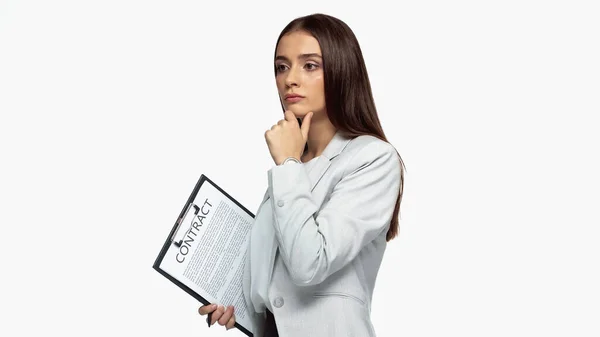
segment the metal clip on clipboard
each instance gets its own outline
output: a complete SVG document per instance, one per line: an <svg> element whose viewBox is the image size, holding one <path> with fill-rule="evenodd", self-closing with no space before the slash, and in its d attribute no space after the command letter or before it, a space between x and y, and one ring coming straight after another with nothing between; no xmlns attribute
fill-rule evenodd
<svg viewBox="0 0 600 337"><path fill-rule="evenodd" d="M177 222L177 226L175 231L172 236L171 240L175 246L180 247L186 234L191 230L194 218L196 217L200 210L200 207L194 204L195 203L190 203L187 208L183 216L184 217L179 218ZM183 227L184 228L188 228L184 231L181 232L182 224L189 224Z"/></svg>

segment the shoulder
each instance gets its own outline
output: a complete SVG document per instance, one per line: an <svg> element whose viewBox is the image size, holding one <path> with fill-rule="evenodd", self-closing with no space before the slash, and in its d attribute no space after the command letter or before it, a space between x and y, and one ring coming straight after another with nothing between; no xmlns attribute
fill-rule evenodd
<svg viewBox="0 0 600 337"><path fill-rule="evenodd" d="M383 157L390 159L395 155L397 156L397 152L393 145L374 136L368 135L361 135L350 140L344 151L347 158L353 158L350 160L368 160L373 161Z"/></svg>
<svg viewBox="0 0 600 337"><path fill-rule="evenodd" d="M343 152L343 155L347 174L369 165L385 166L388 170L397 171L399 172L400 166L399 156L394 146L391 144L374 136L368 135L360 135L350 140Z"/></svg>

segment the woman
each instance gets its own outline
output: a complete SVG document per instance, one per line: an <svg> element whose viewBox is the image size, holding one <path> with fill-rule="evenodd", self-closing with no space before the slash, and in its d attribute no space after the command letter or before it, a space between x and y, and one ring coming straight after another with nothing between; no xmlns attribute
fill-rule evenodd
<svg viewBox="0 0 600 337"><path fill-rule="evenodd" d="M264 134L275 165L268 172L268 187L253 224L244 275L244 293L249 311L260 317L254 336L360 336L376 336L370 318L373 289L387 243L398 234L398 216L404 183L403 162L394 147L387 142L377 115L361 50L353 32L343 21L324 14L315 14L295 19L284 28L277 41L275 55L275 78L285 117ZM199 308L200 315L210 314L210 324L218 323L232 329L235 322L234 307L205 305Z"/></svg>

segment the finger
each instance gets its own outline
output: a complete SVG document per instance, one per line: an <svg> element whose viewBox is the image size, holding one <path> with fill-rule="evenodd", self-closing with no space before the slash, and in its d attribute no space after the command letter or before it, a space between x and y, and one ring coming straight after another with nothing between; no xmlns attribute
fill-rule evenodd
<svg viewBox="0 0 600 337"><path fill-rule="evenodd" d="M218 321L220 325L225 325L230 319L233 315L233 306L228 306L225 311L224 313Z"/></svg>
<svg viewBox="0 0 600 337"><path fill-rule="evenodd" d="M212 317L211 324L210 322L211 327L215 322L217 322L224 312L224 307L221 305L219 305L217 309L213 312Z"/></svg>
<svg viewBox="0 0 600 337"><path fill-rule="evenodd" d="M210 305L205 305L200 307L198 310L199 314L201 315L205 315L212 312L217 308L216 304L208 304Z"/></svg>
<svg viewBox="0 0 600 337"><path fill-rule="evenodd" d="M234 327L235 325L235 316L232 316L228 322L227 322L226 326L227 330L228 330Z"/></svg>
<svg viewBox="0 0 600 337"><path fill-rule="evenodd" d="M313 114L313 112L309 112L303 119L301 126L301 132L303 136L304 140L307 140L310 124Z"/></svg>
<svg viewBox="0 0 600 337"><path fill-rule="evenodd" d="M297 122L295 115L291 110L286 110L285 113L285 120L288 121L293 122L295 120Z"/></svg>

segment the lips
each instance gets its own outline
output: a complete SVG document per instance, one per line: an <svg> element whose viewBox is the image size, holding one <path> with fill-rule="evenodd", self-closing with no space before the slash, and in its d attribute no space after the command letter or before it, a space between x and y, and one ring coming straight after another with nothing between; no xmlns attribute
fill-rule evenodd
<svg viewBox="0 0 600 337"><path fill-rule="evenodd" d="M285 100L289 102L297 102L304 98L301 96L287 96Z"/></svg>
<svg viewBox="0 0 600 337"><path fill-rule="evenodd" d="M295 102L299 101L303 98L304 98L303 96L296 94L289 94L285 95L285 100L289 102Z"/></svg>

